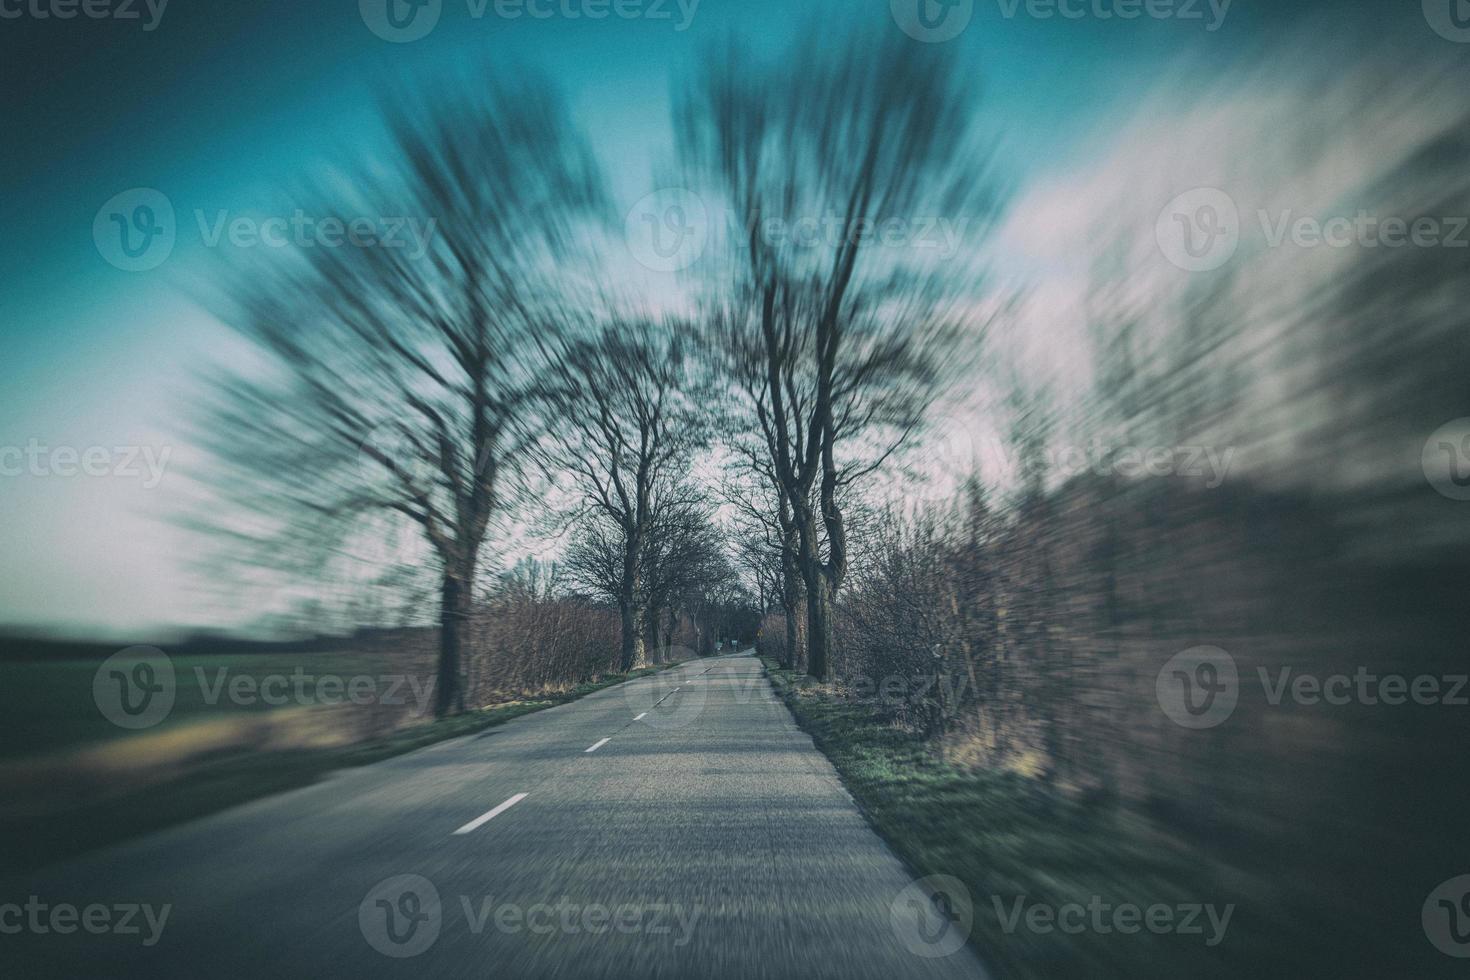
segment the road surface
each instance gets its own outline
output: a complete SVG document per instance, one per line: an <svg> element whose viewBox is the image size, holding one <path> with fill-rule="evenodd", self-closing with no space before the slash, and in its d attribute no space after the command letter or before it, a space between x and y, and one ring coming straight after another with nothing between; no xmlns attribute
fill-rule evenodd
<svg viewBox="0 0 1470 980"><path fill-rule="evenodd" d="M917 900L922 888L867 825L826 760L792 721L751 655L697 661L469 736L442 743L0 884L0 931L21 924L20 934L0 934L0 961L10 960L9 976L329 977L984 977L978 960L965 945L950 953L958 930Z"/></svg>

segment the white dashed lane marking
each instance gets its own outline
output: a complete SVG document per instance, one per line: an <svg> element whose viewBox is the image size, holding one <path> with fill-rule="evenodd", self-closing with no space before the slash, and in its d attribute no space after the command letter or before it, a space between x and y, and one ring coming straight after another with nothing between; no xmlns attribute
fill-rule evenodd
<svg viewBox="0 0 1470 980"><path fill-rule="evenodd" d="M454 831L454 835L462 835L472 832L493 818L511 807L526 797L527 793L520 793L511 797L484 814L478 817Z"/></svg>

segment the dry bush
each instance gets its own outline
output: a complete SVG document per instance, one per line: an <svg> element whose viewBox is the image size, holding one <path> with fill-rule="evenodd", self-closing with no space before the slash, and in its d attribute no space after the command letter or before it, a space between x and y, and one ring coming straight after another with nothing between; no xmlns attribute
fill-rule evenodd
<svg viewBox="0 0 1470 980"><path fill-rule="evenodd" d="M779 613L768 613L761 619L756 638L756 650L759 656L772 659L779 663L786 663L786 617Z"/></svg>
<svg viewBox="0 0 1470 980"><path fill-rule="evenodd" d="M504 580L492 595L477 607L472 618L468 663L468 690L473 693L473 703L482 705L542 692L563 690L616 672L621 633L617 611L584 599L556 594L555 582L531 576Z"/></svg>
<svg viewBox="0 0 1470 980"><path fill-rule="evenodd" d="M1465 744L1467 709L1446 704L1298 703L1289 693L1273 705L1268 686L1286 675L1448 677L1466 674L1455 627L1466 578L1461 568L1435 560L1370 559L1351 530L1351 502L1268 490L1239 481L1208 490L1176 479L1133 482L1087 476L1000 518L975 494L949 513L879 522L866 546L871 556L839 604L840 689L895 723L928 736L935 751L954 764L1019 772L1079 799L1112 804L1148 817L1227 864L1256 873L1272 887L1302 893L1306 907L1352 915L1386 901L1414 904L1442 875L1458 814L1445 782L1454 763L1434 748ZM1198 645L1218 646L1234 658L1240 701L1217 726L1196 731L1173 723L1161 707L1155 681L1171 656ZM871 679L887 677L950 679L922 689L910 679L897 700L873 695Z"/></svg>

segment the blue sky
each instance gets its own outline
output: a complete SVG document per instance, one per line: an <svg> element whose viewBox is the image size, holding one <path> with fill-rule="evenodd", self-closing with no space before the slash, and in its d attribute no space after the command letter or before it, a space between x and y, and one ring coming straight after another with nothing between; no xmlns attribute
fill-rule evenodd
<svg viewBox="0 0 1470 980"><path fill-rule="evenodd" d="M703 50L731 33L769 51L806 30L831 31L838 20L896 30L887 0L853 0L826 8L772 0L700 0L687 30L678 32L679 8L670 0L670 20L507 19L471 16L466 0L445 0L440 24L424 40L390 45L368 30L354 0L265 0L237 4L172 1L150 32L136 22L24 19L0 23L6 91L28 95L6 101L4 235L0 237L0 446L168 446L172 468L187 474L189 454L176 435L195 371L229 352L228 333L191 299L201 246L193 214L258 208L294 178L374 139L373 87L385 79L428 73L461 55L536 67L564 88L625 204L653 188L655 168L671 154L670 89L696 70ZM956 40L982 89L984 118L1000 140L1002 167L1016 187L1087 164L1085 156L1167 68L1186 58L1205 85L1210 75L1259 47L1286 15L1279 4L1235 0L1219 29L1208 33L1201 21L1117 20L1008 17L1002 0L976 0L972 22ZM0 563L0 622L128 630L204 618L181 564L194 544L164 519L173 505L171 474L153 488L140 479L22 476L0 476L0 511L5 547ZM165 193L178 214L178 246L163 266L128 273L105 263L92 243L93 216L111 196L137 186Z"/></svg>

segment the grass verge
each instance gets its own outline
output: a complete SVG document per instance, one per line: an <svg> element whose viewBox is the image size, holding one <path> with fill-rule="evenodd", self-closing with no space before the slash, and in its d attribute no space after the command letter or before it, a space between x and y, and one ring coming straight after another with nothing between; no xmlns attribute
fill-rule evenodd
<svg viewBox="0 0 1470 980"><path fill-rule="evenodd" d="M339 747L229 754L181 778L45 817L44 822L0 822L0 872L24 873L49 863L217 812L261 797L312 784L333 771L371 764L452 738L474 734L534 712L576 700L596 691L680 665L672 663L610 676L541 698L488 707L405 729L382 738Z"/></svg>
<svg viewBox="0 0 1470 980"><path fill-rule="evenodd" d="M1311 951L1282 945L1279 912L1253 892L1252 885L1140 816L1102 804L1082 804L1018 775L960 769L943 763L921 739L882 722L866 707L814 687L803 689L801 677L762 657L767 674L801 726L828 757L871 824L916 875L950 875L965 883L974 912L968 940L999 978L1216 977L1314 975L1310 964L1323 965ZM1124 904L1156 917L1135 922L1116 916ZM1213 905L1217 919L1212 921L1206 907L1191 914L1190 907ZM1082 909L1060 917L1067 905ZM1216 923L1232 908L1222 930Z"/></svg>

